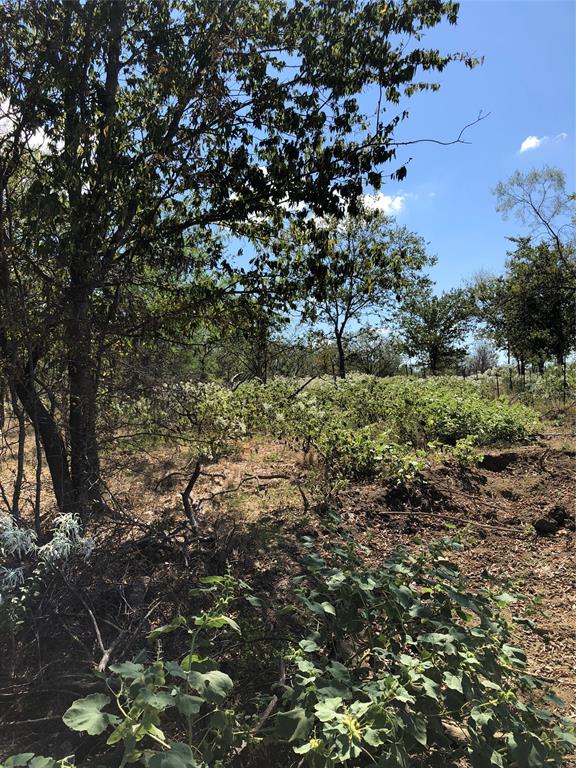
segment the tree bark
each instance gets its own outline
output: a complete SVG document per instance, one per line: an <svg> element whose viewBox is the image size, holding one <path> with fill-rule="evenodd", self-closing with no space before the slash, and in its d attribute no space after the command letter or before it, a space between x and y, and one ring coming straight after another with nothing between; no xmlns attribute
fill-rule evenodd
<svg viewBox="0 0 576 768"><path fill-rule="evenodd" d="M75 260L75 268L71 270L71 279L67 341L68 347L69 407L70 473L75 510L82 518L101 505L101 489L99 456L96 433L96 399L98 384L97 366L94 360L92 340L90 310L90 291L85 270L84 261L81 257Z"/></svg>
<svg viewBox="0 0 576 768"><path fill-rule="evenodd" d="M20 500L24 475L25 450L26 438L26 425L24 411L19 407L16 393L12 387L12 409L17 420L18 424L18 440L17 463L16 476L14 482L12 501L12 515L16 520L20 520Z"/></svg>
<svg viewBox="0 0 576 768"><path fill-rule="evenodd" d="M345 354L342 337L342 334L336 331L336 342L338 354L339 376L342 380L346 378L346 365Z"/></svg>
<svg viewBox="0 0 576 768"><path fill-rule="evenodd" d="M72 512L72 489L68 462L64 442L54 419L42 402L35 388L32 378L28 375L15 380L14 389L27 415L32 422L37 424L39 433L51 478L54 492L59 509L63 512Z"/></svg>

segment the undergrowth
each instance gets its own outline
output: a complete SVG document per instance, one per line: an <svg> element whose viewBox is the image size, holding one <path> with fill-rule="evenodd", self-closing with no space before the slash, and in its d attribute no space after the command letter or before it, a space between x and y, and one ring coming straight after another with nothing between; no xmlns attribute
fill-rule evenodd
<svg viewBox="0 0 576 768"><path fill-rule="evenodd" d="M62 716L70 730L101 738L96 765L112 750L119 750L116 765L138 764L154 768L222 768L269 764L273 754L274 765L325 768L336 766L410 767L416 758L466 755L472 768L561 766L562 756L576 745L575 727L545 706L546 697L558 704L539 679L526 672L526 654L510 640L516 620L509 615L518 598L491 585L472 591L447 555L457 544L443 540L417 556L400 549L377 567L366 567L359 546L341 531L337 520L328 518L325 531L331 545L316 537L303 538L301 572L292 580L291 603L276 607L276 623L288 637L273 651L281 669L279 680L271 679L248 697L235 685L234 672L242 662L242 625L249 625L248 644L253 633L265 635L260 599L247 584L228 575L202 578L195 594L203 608L192 616L179 616L148 634L148 645L131 660L120 661L99 675L101 691L75 701ZM4 760L3 767L62 768L75 765L73 754L55 759L24 753ZM187 650L176 658L166 658L162 642L172 634L186 637Z"/></svg>

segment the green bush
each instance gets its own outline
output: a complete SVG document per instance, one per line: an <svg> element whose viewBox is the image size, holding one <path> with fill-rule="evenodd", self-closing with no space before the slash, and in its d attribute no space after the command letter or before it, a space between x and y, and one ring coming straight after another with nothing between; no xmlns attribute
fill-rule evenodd
<svg viewBox="0 0 576 768"><path fill-rule="evenodd" d="M246 383L232 391L216 384L180 384L162 388L151 397L117 407L130 427L128 434L142 434L138 444L157 443L187 445L200 461L212 461L229 452L242 437L256 434L269 435L306 451L313 449L322 457L327 477L350 480L377 476L402 480L418 472L424 464L424 453L447 446L458 447L456 453L464 453L466 447L527 440L537 429L537 414L529 408L503 399L492 400L480 384L451 377L416 379L403 377L381 378L355 374L344 381L318 380L306 386L299 380L275 379L265 385L255 381ZM466 463L473 464L473 457L467 454Z"/></svg>
<svg viewBox="0 0 576 768"><path fill-rule="evenodd" d="M286 700L287 713L281 716L280 734L294 744L294 752L307 756L309 765L325 768L338 764L360 766L411 766L413 757L450 744L449 726L459 725L466 740L471 766L528 766L561 765L561 755L576 743L573 727L567 720L555 719L534 694L542 684L525 672L526 658L523 651L511 644L511 626L501 608L515 599L507 593L469 592L457 568L444 557L443 547L436 547L419 558L400 551L378 569L363 568L351 548L339 551L332 561L311 554L307 560L309 576L303 578L301 597L304 618L317 625L293 656L298 671Z"/></svg>

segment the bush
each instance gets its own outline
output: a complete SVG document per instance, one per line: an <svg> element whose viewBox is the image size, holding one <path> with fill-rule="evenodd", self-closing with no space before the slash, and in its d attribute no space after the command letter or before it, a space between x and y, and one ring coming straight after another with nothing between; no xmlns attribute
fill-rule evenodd
<svg viewBox="0 0 576 768"><path fill-rule="evenodd" d="M298 380L276 379L266 384L249 382L232 391L216 384L181 384L164 387L151 397L120 407L127 424L141 424L131 432L142 433L140 443L161 442L188 446L200 462L215 460L229 452L240 439L250 434L267 434L306 451L312 448L322 457L327 479L348 480L380 476L387 479L402 480L419 472L424 465L426 451L459 446L456 453L463 453L466 447L527 440L536 431L537 415L527 406L489 398L481 385L456 378L410 379L405 377L381 378L365 375L354 375L343 381L316 380L307 386ZM473 463L473 456L466 455L467 464Z"/></svg>

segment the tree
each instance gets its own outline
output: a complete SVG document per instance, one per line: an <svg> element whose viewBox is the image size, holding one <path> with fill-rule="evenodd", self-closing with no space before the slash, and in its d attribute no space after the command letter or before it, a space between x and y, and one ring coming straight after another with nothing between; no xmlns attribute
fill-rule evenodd
<svg viewBox="0 0 576 768"><path fill-rule="evenodd" d="M252 0L227 2L176 0L68 0L7 0L0 9L0 93L3 97L0 133L0 349L4 368L28 417L38 427L59 506L83 514L99 503L98 399L108 352L124 332L125 307L150 281L157 291L169 286L165 308L173 292L182 316L197 317L204 299L191 277L198 261L214 263L220 257L214 227L234 228L252 216L279 219L291 214L337 215L361 193L364 182L379 186L381 164L395 160L394 128L408 113L394 115L368 108L374 119L364 116L357 96L367 87L390 104L397 104L402 96L437 86L417 79L421 71L441 70L455 58L473 66L471 58L405 45L444 19L456 23L457 6L450 2L390 4L375 0L322 0L313 3ZM44 405L38 382L42 372L62 368L62 419ZM407 170L400 164L395 177L402 178ZM155 329L158 318L148 318Z"/></svg>
<svg viewBox="0 0 576 768"><path fill-rule="evenodd" d="M576 231L576 195L567 193L565 175L560 169L547 166L540 170L535 169L527 173L516 172L505 182L499 182L494 191L497 198L497 209L506 218L512 213L524 224L528 226L533 239L539 240L543 238L551 243L561 259L567 259L566 253L574 250Z"/></svg>
<svg viewBox="0 0 576 768"><path fill-rule="evenodd" d="M383 320L396 300L407 295L422 277L419 273L423 266L432 262L425 252L424 240L405 228L395 225L392 219L380 212L360 208L358 215L350 215L341 220L325 219L318 222L316 236L304 244L303 262L312 261L313 267L314 281L305 285L304 316L307 320L328 324L337 348L339 376L346 377L346 334L351 321L359 321L371 314Z"/></svg>
<svg viewBox="0 0 576 768"><path fill-rule="evenodd" d="M535 360L542 371L546 359L552 355L561 366L574 341L576 334L576 195L567 193L565 177L561 170L550 166L526 173L516 172L505 182L500 182L494 191L497 198L497 208L506 218L512 213L529 228L530 236L509 238L516 244L516 249L508 254L507 273L499 282L490 281L478 292L485 320L494 340L517 358L519 372L523 374L526 362Z"/></svg>
<svg viewBox="0 0 576 768"><path fill-rule="evenodd" d="M401 342L406 355L418 358L422 366L429 369L433 376L464 357L466 350L459 346L463 341L471 326L472 308L469 296L465 291L459 289L446 292L439 296L432 294L430 290L423 291L402 306L397 317Z"/></svg>
<svg viewBox="0 0 576 768"><path fill-rule="evenodd" d="M470 374L477 373L482 373L496 366L498 362L498 354L496 349L493 345L486 341L479 341L469 353L464 362L466 372Z"/></svg>
<svg viewBox="0 0 576 768"><path fill-rule="evenodd" d="M398 372L400 365L400 354L396 346L383 329L366 327L354 334L349 340L347 350L349 360L354 369L360 372L376 376L392 376Z"/></svg>
<svg viewBox="0 0 576 768"><path fill-rule="evenodd" d="M511 290L511 286L507 282L505 276L494 276L483 274L476 277L471 287L471 294L474 299L475 305L474 316L483 326L483 334L500 349L506 352L509 365L513 356L517 360L519 371L525 360L530 358L531 351L534 347L533 341L529 339L530 331L530 326L526 324L526 313L523 301L517 292Z"/></svg>
<svg viewBox="0 0 576 768"><path fill-rule="evenodd" d="M576 261L566 247L561 255L550 240L533 244L530 238L513 238L516 248L508 253L505 273L502 277L477 279L473 290L478 306L478 317L483 322L490 337L502 349L517 360L519 373L523 374L527 362L535 362L542 371L546 359L553 357L560 366L576 342Z"/></svg>

